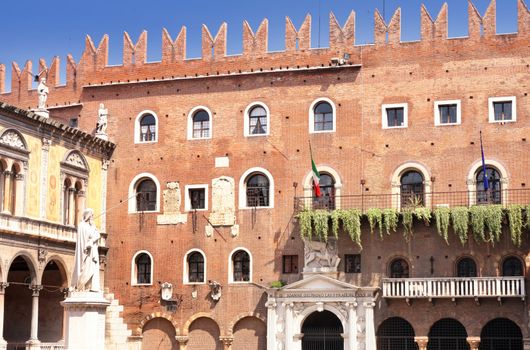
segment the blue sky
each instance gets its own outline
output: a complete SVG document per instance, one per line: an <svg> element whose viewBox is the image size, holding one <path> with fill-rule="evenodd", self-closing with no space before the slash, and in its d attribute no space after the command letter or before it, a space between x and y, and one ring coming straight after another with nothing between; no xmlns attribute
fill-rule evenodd
<svg viewBox="0 0 530 350"><path fill-rule="evenodd" d="M385 2L385 19L389 20L396 8L402 7L402 41L419 40L421 0L265 0L260 1L244 0L197 0L193 1L165 0L139 1L95 0L87 1L65 0L52 0L41 2L22 0L2 0L2 12L11 16L2 16L0 63L7 65L7 89L10 85L11 62L16 61L22 69L26 60L32 59L35 73L38 67L38 58L44 58L49 64L54 56L61 57L61 75L64 82L66 54L71 53L77 63L84 48L84 37L88 33L97 45L105 33L110 35L109 65L121 65L123 31L127 31L135 43L142 30L148 30L148 61L159 61L161 57L161 30L166 27L174 39L183 25L187 26L187 58L201 57L201 24L206 24L214 36L222 22L228 22L228 54L239 54L242 50L242 22L246 19L255 31L263 18L269 18L269 51L284 50L285 16L289 16L299 28L306 14L311 13L313 22L312 47L328 47L328 13L333 10L342 26L352 9L356 12L356 35L358 44L373 42L373 11L378 8L381 13ZM467 36L467 0L447 0L449 7L449 37ZM497 33L511 33L517 31L517 0L497 0ZM435 17L443 4L443 0L423 0L431 16ZM484 14L490 0L472 0L480 13Z"/></svg>

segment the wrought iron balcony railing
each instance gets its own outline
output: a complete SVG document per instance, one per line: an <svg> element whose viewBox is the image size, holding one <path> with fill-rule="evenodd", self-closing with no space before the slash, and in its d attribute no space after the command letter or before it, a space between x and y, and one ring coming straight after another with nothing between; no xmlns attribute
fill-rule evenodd
<svg viewBox="0 0 530 350"><path fill-rule="evenodd" d="M478 298L495 297L499 298L510 297L519 297L524 299L525 295L525 282L524 277L449 277L445 278L389 278L383 279L382 283L383 297L388 298L404 298L408 299L421 298Z"/></svg>
<svg viewBox="0 0 530 350"><path fill-rule="evenodd" d="M300 211L306 209L324 209L328 210L339 209L358 209L364 212L368 209L373 208L378 208L382 209L389 208L401 209L410 206L423 206L431 208L444 207L470 206L480 204L500 204L504 206L516 204L525 205L530 203L530 189L511 189L496 191L463 191L416 193L378 194L343 195L339 196L309 197L295 197L295 210Z"/></svg>

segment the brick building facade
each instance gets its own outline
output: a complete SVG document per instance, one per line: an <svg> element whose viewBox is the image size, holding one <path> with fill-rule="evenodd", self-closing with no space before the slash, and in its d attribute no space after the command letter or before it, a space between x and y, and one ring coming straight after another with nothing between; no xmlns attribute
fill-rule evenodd
<svg viewBox="0 0 530 350"><path fill-rule="evenodd" d="M400 10L387 23L375 12L375 45L355 46L355 13L341 26L330 14L330 48L310 48L311 16L298 29L286 18L285 52L267 52L268 23L265 19L255 33L245 21L241 56L226 56L226 23L214 35L203 25L202 59L186 60L186 27L174 38L164 29L162 62L146 63L147 32L142 33L136 45L124 34L123 66L108 66L108 36L103 37L97 48L89 37L79 63L68 56L66 86L58 88L58 58L49 67L41 60L39 71L45 70L50 84L49 109L53 117L77 123L81 129L93 131L100 102L109 110L108 138L117 145L108 170L107 207L108 259L105 280L114 308L108 312L108 348L177 349L303 349L320 340L318 330L327 329L339 349L437 348L500 349L493 343L499 329L513 338L500 340L516 348L529 348L528 308L525 301L528 264L528 229L524 229L520 247L511 239L513 205L529 205L528 176L530 40L530 12L522 0L518 0L518 33L497 35L494 0L482 17L470 2L468 38L447 38L447 5L435 20L421 7L421 41L400 42ZM301 239L298 214L310 210L356 209L365 214L371 209L390 209L384 213L400 213L397 229L389 235L372 233L366 215L361 218L361 247L349 238L343 223L337 239L320 246ZM502 236L494 242L484 243L494 230L487 220L486 238L474 237L475 223L470 223L467 242L461 243L452 226L446 243L438 234L434 218L429 227L415 218L412 237L402 224L411 207L428 209L434 213L438 208L472 207L503 206ZM32 67L29 61L22 71L13 63L12 92L0 95L0 100L22 106L33 106L36 96L30 81ZM319 173L324 197L313 199L309 144ZM0 93L3 89L4 67L0 65ZM486 167L481 162L481 133ZM481 215L465 212L471 220ZM485 171L490 186L483 184Z"/></svg>

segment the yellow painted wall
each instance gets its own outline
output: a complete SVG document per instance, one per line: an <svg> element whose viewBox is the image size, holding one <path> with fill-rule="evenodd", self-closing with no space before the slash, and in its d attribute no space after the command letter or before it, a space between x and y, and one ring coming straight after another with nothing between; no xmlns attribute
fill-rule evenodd
<svg viewBox="0 0 530 350"><path fill-rule="evenodd" d="M52 144L49 151L48 172L48 192L46 202L46 218L51 221L56 222L60 222L61 218L61 193L62 187L60 173L60 163L63 159L68 149L60 145Z"/></svg>
<svg viewBox="0 0 530 350"><path fill-rule="evenodd" d="M42 147L42 143L40 139L24 134L23 136L26 141L30 152L29 156L28 169L25 180L26 182L26 216L35 218L39 218L40 214L41 178L41 167Z"/></svg>

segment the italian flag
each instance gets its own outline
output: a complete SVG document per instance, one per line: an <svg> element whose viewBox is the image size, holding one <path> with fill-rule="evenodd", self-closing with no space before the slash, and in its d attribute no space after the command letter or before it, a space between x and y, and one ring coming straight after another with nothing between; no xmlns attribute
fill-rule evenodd
<svg viewBox="0 0 530 350"><path fill-rule="evenodd" d="M318 170L312 157L311 155L312 172L313 182L313 186L315 194L315 197L320 197L321 195L320 182L320 174Z"/></svg>

